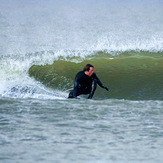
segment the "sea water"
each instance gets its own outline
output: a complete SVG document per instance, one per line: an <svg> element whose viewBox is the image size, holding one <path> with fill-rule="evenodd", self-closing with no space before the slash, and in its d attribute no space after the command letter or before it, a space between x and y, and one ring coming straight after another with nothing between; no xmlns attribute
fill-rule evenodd
<svg viewBox="0 0 163 163"><path fill-rule="evenodd" d="M163 106L162 93L163 87L161 82L162 78L162 74L163 28L163 1L155 0L128 1L94 0L81 1L69 0L28 1L24 0L20 1L0 0L0 115L0 162L114 162L131 163L136 162L161 163L163 160ZM102 81L111 89L107 92L101 88L96 92L95 96L91 101L81 96L79 100L73 99L67 99L69 88L68 86L63 88L63 84L52 87L54 85L28 74L31 66L36 65L45 67L61 60L69 60L73 63L77 64L86 60L93 56L93 61L100 57L100 53L107 60L111 61L109 69L99 69L107 62L100 63L96 61L97 65L94 65L98 76L104 72L110 73L113 77ZM126 90L119 89L118 85L123 86L134 85L132 79L127 78L127 71L130 72L132 56L134 57L133 66L134 71L140 75L135 69L134 65L138 65L134 58L145 58L144 63L138 62L139 69L144 71L146 76L140 79L146 79L151 72L153 79L145 85L141 80L143 87L148 84L151 94L146 100L146 89L140 88L140 84L135 85L139 92L134 94L138 97L134 97L125 96ZM114 71L122 62L123 60L129 67L123 67L126 74L126 81L122 80L120 73L120 68ZM66 81L70 74L66 75L66 70L62 68L60 71L65 71L65 75L63 79ZM38 68L38 77L43 73ZM117 73L119 81L114 80ZM157 77L153 75L157 74L156 70L160 70ZM155 80L159 89L154 87ZM118 88L113 89L114 82ZM118 59L123 55L124 60ZM73 71L75 78L76 67ZM114 61L120 64L113 65ZM126 93L131 93L128 89ZM47 72L51 70L48 67Z"/></svg>

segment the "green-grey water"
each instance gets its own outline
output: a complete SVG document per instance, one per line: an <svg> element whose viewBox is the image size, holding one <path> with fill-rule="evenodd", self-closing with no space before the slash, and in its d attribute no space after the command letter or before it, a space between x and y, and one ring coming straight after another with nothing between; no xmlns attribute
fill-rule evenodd
<svg viewBox="0 0 163 163"><path fill-rule="evenodd" d="M163 83L162 85L163 77L163 53L161 52L156 53L148 52L137 52L129 51L131 52L120 53L116 56L112 56L106 53L102 52L98 52L97 54L87 57L83 59L78 57L79 58L70 57L65 59L61 58L57 60L51 65L32 65L29 70L29 75L42 83L48 87L58 89L64 91L68 90L73 89L73 84L76 73L82 70L83 67L88 63L95 65L95 71L98 76L103 83L110 89L109 93L100 88L96 91L95 98L112 98L119 99L142 100L163 100ZM74 59L77 62L73 62Z"/></svg>
<svg viewBox="0 0 163 163"><path fill-rule="evenodd" d="M4 98L0 100L1 130L0 137L1 153L0 158L1 162L162 162L163 130L163 123L162 119L163 113L163 102L159 101L138 101L116 100L87 100L83 99L79 100L66 100L68 99L52 100L26 99L6 99Z"/></svg>

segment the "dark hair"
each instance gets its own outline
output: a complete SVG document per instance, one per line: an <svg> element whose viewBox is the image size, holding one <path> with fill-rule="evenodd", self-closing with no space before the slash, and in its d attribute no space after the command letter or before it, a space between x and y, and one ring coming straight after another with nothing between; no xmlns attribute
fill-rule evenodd
<svg viewBox="0 0 163 163"><path fill-rule="evenodd" d="M83 71L89 71L91 66L92 67L94 68L94 66L90 64L86 64L84 67Z"/></svg>

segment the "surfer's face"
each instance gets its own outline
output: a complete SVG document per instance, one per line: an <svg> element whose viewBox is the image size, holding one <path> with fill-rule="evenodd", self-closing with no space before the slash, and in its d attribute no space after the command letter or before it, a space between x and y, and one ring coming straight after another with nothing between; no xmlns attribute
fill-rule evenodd
<svg viewBox="0 0 163 163"><path fill-rule="evenodd" d="M89 71L87 72L89 72L88 76L91 76L94 72L94 68L92 67L90 67Z"/></svg>

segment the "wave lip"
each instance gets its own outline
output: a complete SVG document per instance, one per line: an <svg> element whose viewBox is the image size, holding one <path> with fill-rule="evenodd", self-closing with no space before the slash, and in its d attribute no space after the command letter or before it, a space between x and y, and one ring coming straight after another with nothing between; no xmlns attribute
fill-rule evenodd
<svg viewBox="0 0 163 163"><path fill-rule="evenodd" d="M85 59L77 58L80 62L73 62L74 58L64 59L55 61L52 65L34 65L30 67L29 71L29 75L37 80L42 82L45 85L54 89L65 91L69 91L73 87L73 83L75 75L78 71L82 70L85 64L90 63L94 65L96 73L99 77L103 84L109 87L110 91L109 93L105 91L99 87L95 94L95 98L112 98L119 99L142 100L163 100L163 87L162 83L163 79L163 53L161 52L153 53L155 52L145 52L141 51L141 52L132 51L130 52L121 52L120 54L116 55L109 54L105 52L97 52L95 55L86 57Z"/></svg>

